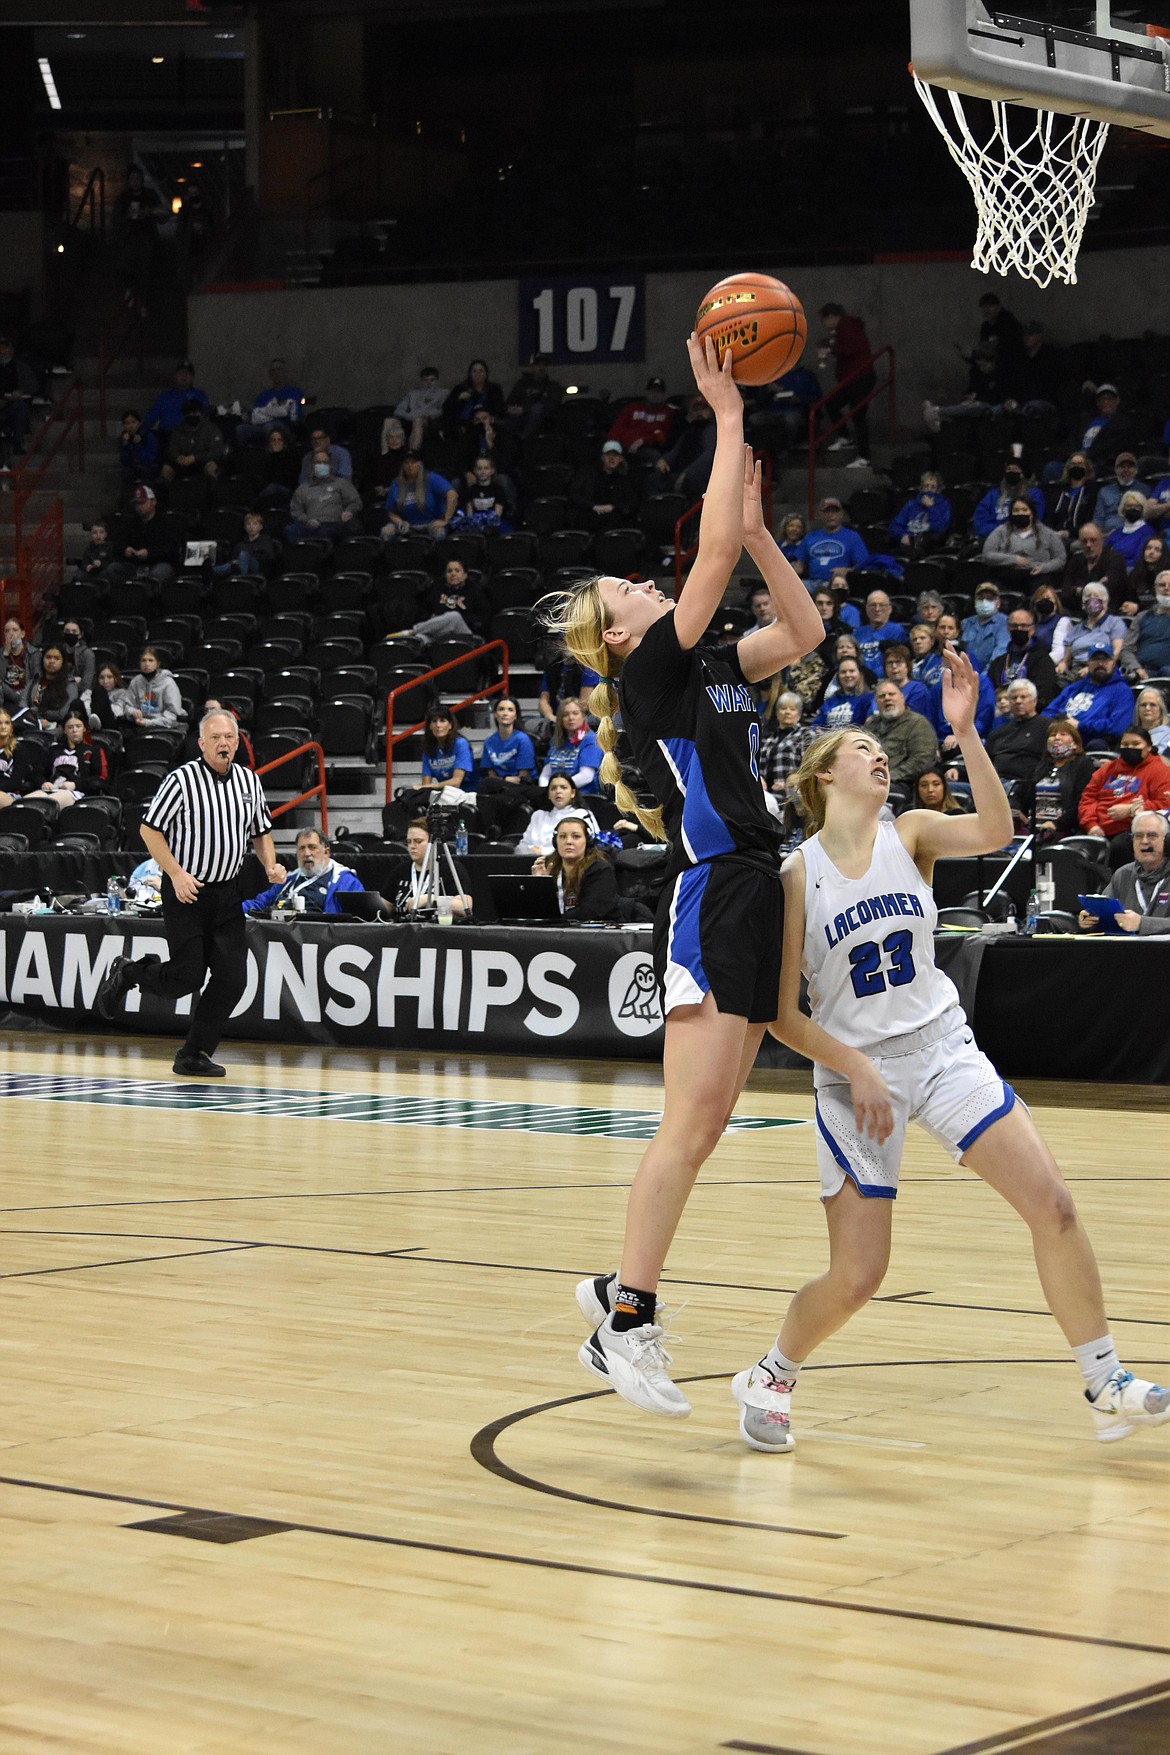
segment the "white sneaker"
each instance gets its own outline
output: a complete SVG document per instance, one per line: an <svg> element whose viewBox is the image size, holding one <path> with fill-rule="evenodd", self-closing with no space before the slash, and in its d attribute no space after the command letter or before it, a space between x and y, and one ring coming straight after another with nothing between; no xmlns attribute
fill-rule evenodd
<svg viewBox="0 0 1170 1755"><path fill-rule="evenodd" d="M582 1280L576 1287L576 1300L578 1307L592 1330L601 1326L611 1314L613 1309L612 1296L613 1287L616 1282L616 1274L611 1273Z"/></svg>
<svg viewBox="0 0 1170 1755"><path fill-rule="evenodd" d="M583 1366L606 1383L625 1399L643 1410L672 1418L687 1417L693 1410L666 1370L671 1360L662 1343L664 1330L652 1323L621 1332L614 1331L611 1319L607 1318L581 1347L578 1356Z"/></svg>
<svg viewBox="0 0 1170 1755"><path fill-rule="evenodd" d="M923 402L923 421L928 430L935 435L941 431L941 419L939 407L928 399Z"/></svg>
<svg viewBox="0 0 1170 1755"><path fill-rule="evenodd" d="M850 448L852 443L845 435L840 435L828 445L827 450L830 452L835 452Z"/></svg>
<svg viewBox="0 0 1170 1755"><path fill-rule="evenodd" d="M870 464L868 459L859 455L848 464L846 466L847 469L868 469Z"/></svg>
<svg viewBox="0 0 1170 1755"><path fill-rule="evenodd" d="M762 1359L751 1368L736 1374L731 1383L731 1392L740 1408L740 1433L746 1443L757 1450L773 1453L789 1452L795 1449L795 1441L790 1430L790 1407L793 1381L776 1377Z"/></svg>
<svg viewBox="0 0 1170 1755"><path fill-rule="evenodd" d="M1170 1389L1136 1377L1123 1369L1117 1369L1095 1398L1084 1392L1092 1412L1098 1441L1107 1443L1118 1441L1131 1435L1138 1425L1156 1426L1170 1421Z"/></svg>

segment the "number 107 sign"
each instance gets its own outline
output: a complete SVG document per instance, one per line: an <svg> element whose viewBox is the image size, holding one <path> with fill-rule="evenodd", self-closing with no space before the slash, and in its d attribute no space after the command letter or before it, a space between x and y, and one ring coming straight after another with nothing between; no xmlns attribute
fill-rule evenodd
<svg viewBox="0 0 1170 1755"><path fill-rule="evenodd" d="M555 364L609 363L645 359L645 324L643 275L635 273L617 273L607 276L526 277L519 281L519 359L523 364L535 353L545 354Z"/></svg>

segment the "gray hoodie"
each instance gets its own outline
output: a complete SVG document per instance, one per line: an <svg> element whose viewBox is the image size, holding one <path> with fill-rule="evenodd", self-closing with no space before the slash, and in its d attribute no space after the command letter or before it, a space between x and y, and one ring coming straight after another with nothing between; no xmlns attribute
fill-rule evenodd
<svg viewBox="0 0 1170 1755"><path fill-rule="evenodd" d="M343 512L359 512L362 507L361 497L350 481L335 474L324 479L311 478L298 487L292 495L290 511L293 520L325 524L340 523Z"/></svg>
<svg viewBox="0 0 1170 1755"><path fill-rule="evenodd" d="M143 713L145 726L171 727L184 721L180 691L172 673L161 667L151 678L139 673L130 680L127 691L130 698L130 709Z"/></svg>

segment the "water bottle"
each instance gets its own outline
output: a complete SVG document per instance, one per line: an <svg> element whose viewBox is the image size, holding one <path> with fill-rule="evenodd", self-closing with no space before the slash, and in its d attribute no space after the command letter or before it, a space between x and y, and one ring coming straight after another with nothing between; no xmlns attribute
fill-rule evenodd
<svg viewBox="0 0 1170 1755"><path fill-rule="evenodd" d="M455 838L455 852L457 857L462 858L468 855L468 834L464 818L460 816L457 823Z"/></svg>
<svg viewBox="0 0 1170 1755"><path fill-rule="evenodd" d="M116 877L111 875L107 881L106 890L106 903L107 913L112 916L116 915L120 912L122 900Z"/></svg>
<svg viewBox="0 0 1170 1755"><path fill-rule="evenodd" d="M1007 928L1010 933L1018 934L1020 929L1018 914L1014 902L1009 902L1006 917L1006 922Z"/></svg>
<svg viewBox="0 0 1170 1755"><path fill-rule="evenodd" d="M1031 938L1036 933L1041 906L1038 889L1033 887L1028 896L1024 933Z"/></svg>

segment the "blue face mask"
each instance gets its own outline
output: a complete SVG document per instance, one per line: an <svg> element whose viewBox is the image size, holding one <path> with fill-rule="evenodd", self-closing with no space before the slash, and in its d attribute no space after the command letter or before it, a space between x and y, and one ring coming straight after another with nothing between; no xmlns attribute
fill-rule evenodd
<svg viewBox="0 0 1170 1755"><path fill-rule="evenodd" d="M327 478L331 472L329 463L318 463L314 465L314 475L319 478Z"/></svg>
<svg viewBox="0 0 1170 1755"><path fill-rule="evenodd" d="M982 619L987 619L996 613L997 606L995 600L986 598L980 599L976 598L975 603L976 614Z"/></svg>

